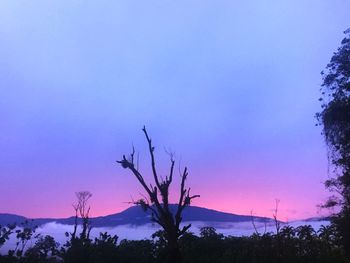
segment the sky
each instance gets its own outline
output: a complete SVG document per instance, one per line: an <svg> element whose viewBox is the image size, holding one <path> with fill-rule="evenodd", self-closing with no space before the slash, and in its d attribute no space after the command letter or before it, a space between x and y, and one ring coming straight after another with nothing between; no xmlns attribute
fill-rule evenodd
<svg viewBox="0 0 350 263"><path fill-rule="evenodd" d="M157 162L161 175L167 175L169 160L166 150L174 152L177 160L176 170L189 167L188 183L193 193L202 195L192 204L233 213L272 216L276 198L280 200L279 209L280 220L300 219L323 214L317 207L328 195L322 183L328 178L327 151L314 115L320 110L319 89L322 82L320 74L343 39L343 31L350 27L350 0L223 1L191 0L109 1L47 0L23 1L3 0L0 6L0 212L20 214L29 217L66 217L73 214L72 205L75 201L75 192L87 190L93 193L91 201L91 216L112 214L129 207L131 201L140 198L143 193L135 178L115 162L134 145L139 154L141 170L150 181L149 156L141 129L145 124L155 144ZM171 201L176 202L179 179L178 172L171 193Z"/></svg>

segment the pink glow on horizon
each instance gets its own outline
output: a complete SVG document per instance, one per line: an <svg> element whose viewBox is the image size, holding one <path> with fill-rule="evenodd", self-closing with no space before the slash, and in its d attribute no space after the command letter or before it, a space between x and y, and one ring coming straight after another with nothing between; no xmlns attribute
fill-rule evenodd
<svg viewBox="0 0 350 263"><path fill-rule="evenodd" d="M317 165L313 166L308 163L293 169L294 164L285 164L281 167L272 166L268 168L263 168L267 163L252 162L254 167L242 163L233 167L224 167L219 170L215 167L208 166L205 170L195 167L189 169L190 173L188 184L191 188L193 193L202 195L199 199L194 200L193 205L230 213L248 215L252 212L258 216L272 217L276 199L280 199L279 212L279 218L283 221L308 218L319 215L316 205L323 202L327 195L321 182L326 178L326 172L324 168ZM91 216L102 216L122 211L130 206L130 201L140 198L143 191L139 186L134 177L125 170L111 165L110 169L97 170L92 169L88 172L78 171L71 172L84 174L85 180L71 178L65 181L49 182L43 179L41 187L44 189L38 194L33 188L31 200L23 199L26 197L16 196L0 212L14 213L33 218L42 217L66 217L74 215L71 205L75 202L74 192L82 190L90 190L93 194L91 201ZM171 202L175 203L177 199L178 181L178 176L174 181L171 193ZM92 175L96 173L104 174L104 179L96 181ZM213 174L220 174L220 180L213 180ZM300 172L293 177L289 174L294 174L296 168ZM321 174L317 177L307 176L310 174ZM276 176L282 173L285 176ZM294 178L289 181L285 178ZM299 178L304 178L302 183Z"/></svg>

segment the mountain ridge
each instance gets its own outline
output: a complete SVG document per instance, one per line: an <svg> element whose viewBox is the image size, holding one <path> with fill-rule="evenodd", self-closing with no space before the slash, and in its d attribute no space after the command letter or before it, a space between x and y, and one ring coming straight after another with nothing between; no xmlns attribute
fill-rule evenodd
<svg viewBox="0 0 350 263"><path fill-rule="evenodd" d="M140 206L132 206L118 213L90 218L91 225L94 227L110 227L129 224L134 225L141 225L151 223L151 215L150 211L144 212ZM252 216L248 215L242 215L218 211L213 209L194 206L188 206L183 212L183 222L199 221L208 222L247 222L252 220ZM16 224L18 225L26 221L30 222L30 224L39 226L47 223L54 222L62 224L70 225L74 224L74 216L65 218L27 218L23 216L12 214L0 213L0 225ZM264 222L269 222L273 219L266 217L253 216L255 221ZM170 209L173 213L176 209L177 205L171 204Z"/></svg>

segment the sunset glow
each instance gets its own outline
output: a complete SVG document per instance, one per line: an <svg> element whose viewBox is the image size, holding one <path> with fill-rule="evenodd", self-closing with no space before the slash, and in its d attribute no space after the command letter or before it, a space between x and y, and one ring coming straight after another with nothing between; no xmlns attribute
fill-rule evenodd
<svg viewBox="0 0 350 263"><path fill-rule="evenodd" d="M319 93L322 71L343 37L342 32L348 27L350 2L342 1L272 1L268 4L257 1L142 1L99 1L94 3L79 1L48 1L42 0L29 3L25 1L1 1L0 6L0 113L0 174L1 178L0 213L11 213L31 217L67 217L73 214L74 193L83 190L92 191L91 216L97 216L115 213L127 208L132 200L139 198L143 192L134 177L116 163L123 154L129 154L133 144L140 155L140 166L150 180L149 156L141 128L146 125L156 147L156 156L161 175L165 176L169 168L169 157L164 149L175 152L177 170L186 166L190 169L188 183L192 192L201 195L192 205L238 214L252 214L271 217L276 199L280 199L279 218L283 221L308 218L326 213L317 207L329 195L322 184L328 177L327 154L320 128L316 126L315 113L320 110ZM174 203L177 199L179 177L177 172L171 196Z"/></svg>

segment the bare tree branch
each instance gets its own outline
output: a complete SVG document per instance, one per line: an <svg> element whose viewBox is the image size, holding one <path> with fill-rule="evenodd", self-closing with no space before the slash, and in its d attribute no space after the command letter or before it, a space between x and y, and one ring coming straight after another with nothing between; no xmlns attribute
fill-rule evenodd
<svg viewBox="0 0 350 263"><path fill-rule="evenodd" d="M158 188L160 189L160 183L158 179L156 168L155 162L154 151L154 146L152 146L152 142L146 130L145 125L142 129L146 137L148 143L149 151L151 158L151 162L152 170L155 182Z"/></svg>
<svg viewBox="0 0 350 263"><path fill-rule="evenodd" d="M181 262L181 258L179 250L178 240L192 225L186 225L180 229L180 224L182 220L182 213L185 207L190 205L192 199L199 197L199 195L190 195L190 188L187 189L185 185L188 174L187 167L183 170L181 177L180 194L175 213L169 208L169 190L170 186L173 181L173 177L175 164L174 155L171 153L166 151L170 156L170 168L168 176L160 179L157 173L154 152L154 147L145 127L142 129L147 141L149 153L151 157L151 167L155 186L145 181L143 176L138 169L138 155L137 158L137 166L135 167L134 161L135 149L133 148L128 160L124 154L122 160L116 161L124 168L130 170L147 193L148 198L143 195L143 198L133 203L142 207L145 211L149 210L151 213L151 220L160 225L165 231L169 249L173 259L173 262L179 263ZM159 200L161 197L161 203Z"/></svg>

